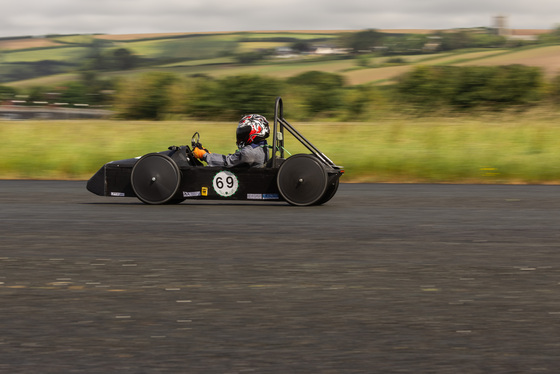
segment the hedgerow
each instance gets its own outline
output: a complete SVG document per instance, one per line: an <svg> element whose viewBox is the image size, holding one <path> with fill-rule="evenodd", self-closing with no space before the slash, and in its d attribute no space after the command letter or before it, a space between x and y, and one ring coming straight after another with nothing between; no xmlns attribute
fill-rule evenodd
<svg viewBox="0 0 560 374"><path fill-rule="evenodd" d="M524 106L536 103L542 99L544 82L542 72L539 68L520 65L509 65L505 66L468 66L464 67L450 66L420 66L401 76L396 86L399 100L427 110L431 108L444 106L456 109L468 109L482 107L489 109L500 109L513 106Z"/></svg>

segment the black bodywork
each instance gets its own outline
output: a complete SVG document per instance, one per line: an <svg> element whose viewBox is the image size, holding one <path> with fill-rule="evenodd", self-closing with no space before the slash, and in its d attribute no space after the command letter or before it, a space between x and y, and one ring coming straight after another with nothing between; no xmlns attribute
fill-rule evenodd
<svg viewBox="0 0 560 374"><path fill-rule="evenodd" d="M194 157L189 146L172 146L167 150L160 152L147 154L141 157L108 162L87 182L87 190L101 196L124 197L136 197L148 204L176 204L188 199L222 200L285 201L293 205L305 206L322 204L330 200L337 191L340 177L344 172L343 168L336 165L307 140L291 125L283 117L283 105L281 97L276 99L271 158L264 167L242 167L230 168L205 166ZM305 146L311 154L299 154L284 158L284 135L285 129ZM192 147L196 145L197 138L193 137Z"/></svg>

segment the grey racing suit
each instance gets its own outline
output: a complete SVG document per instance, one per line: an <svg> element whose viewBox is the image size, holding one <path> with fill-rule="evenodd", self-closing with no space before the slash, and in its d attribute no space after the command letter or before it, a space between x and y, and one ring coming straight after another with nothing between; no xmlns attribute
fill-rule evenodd
<svg viewBox="0 0 560 374"><path fill-rule="evenodd" d="M264 140L263 142L255 143L248 145L238 150L234 154L225 155L214 153L206 153L202 159L207 162L208 166L222 166L226 167L247 166L249 167L262 166L268 161L268 151L267 144Z"/></svg>

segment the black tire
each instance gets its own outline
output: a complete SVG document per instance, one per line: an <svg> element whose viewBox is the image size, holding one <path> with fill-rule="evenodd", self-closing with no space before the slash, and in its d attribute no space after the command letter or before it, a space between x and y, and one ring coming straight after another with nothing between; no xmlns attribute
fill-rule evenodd
<svg viewBox="0 0 560 374"><path fill-rule="evenodd" d="M277 179L277 183L279 191L282 196L288 203L298 206L306 206L318 203L325 194L327 188L328 176L324 166L314 155L299 154L290 157L283 162L278 172Z"/></svg>
<svg viewBox="0 0 560 374"><path fill-rule="evenodd" d="M316 205L320 205L324 204L330 200L336 193L338 189L339 185L339 178L336 178L335 180L330 183L329 184L325 192L321 198L316 204Z"/></svg>
<svg viewBox="0 0 560 374"><path fill-rule="evenodd" d="M182 198L183 197L179 198L175 198L170 200L166 202L165 203L165 204L170 205L174 205L179 204L186 200L186 198Z"/></svg>
<svg viewBox="0 0 560 374"><path fill-rule="evenodd" d="M132 187L137 197L143 202L147 204L171 204L180 202L181 200L177 198L173 198L178 191L181 180L181 173L176 163L169 157L165 155L156 153L152 153L143 156L137 161L132 170L131 179Z"/></svg>

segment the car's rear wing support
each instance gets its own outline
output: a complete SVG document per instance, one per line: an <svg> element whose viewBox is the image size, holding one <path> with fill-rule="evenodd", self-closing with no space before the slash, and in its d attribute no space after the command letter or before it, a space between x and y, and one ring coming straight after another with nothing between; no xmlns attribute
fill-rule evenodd
<svg viewBox="0 0 560 374"><path fill-rule="evenodd" d="M281 97L277 97L275 104L273 139L272 165L274 168L278 167L278 159L284 159L284 128L301 143L324 164L329 167L337 169L341 169L341 167L336 165L330 159L308 140L290 124L283 118L283 102ZM279 151L279 157L277 154Z"/></svg>

